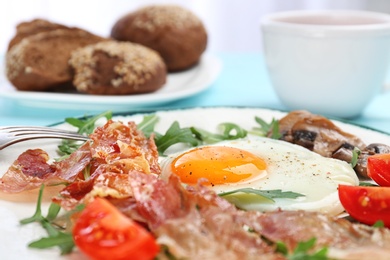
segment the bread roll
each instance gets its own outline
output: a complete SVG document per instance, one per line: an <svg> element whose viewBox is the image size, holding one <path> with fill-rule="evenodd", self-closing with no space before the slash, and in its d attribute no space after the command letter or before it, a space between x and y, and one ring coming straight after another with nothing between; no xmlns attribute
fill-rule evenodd
<svg viewBox="0 0 390 260"><path fill-rule="evenodd" d="M187 69L196 64L205 50L207 43L207 32L201 20L192 12L179 6L173 5L151 5L137 10L126 15L119 19L114 25L111 31L111 36L116 40L133 42L141 44L158 51L166 63L168 71L178 71Z"/></svg>
<svg viewBox="0 0 390 260"><path fill-rule="evenodd" d="M12 39L10 41L8 45L8 50L9 50L16 44L26 37L42 32L46 31L50 31L58 29L68 29L70 28L66 26L61 24L51 22L47 20L41 19L34 19L34 20L22 22L16 26L16 33Z"/></svg>
<svg viewBox="0 0 390 260"><path fill-rule="evenodd" d="M24 38L18 43L13 46L6 54L6 75L10 82L19 90L26 90L37 91L48 90L71 81L73 76L68 62L71 52L76 49L90 44L105 40L107 40L103 38L95 35L81 29L73 28L67 29L59 29L46 31L31 35Z"/></svg>
<svg viewBox="0 0 390 260"><path fill-rule="evenodd" d="M79 92L91 94L120 95L146 93L155 91L163 86L166 81L167 73L165 63L157 52L151 49L141 45L129 42L107 41L87 46L74 51L69 62L74 70L74 78L73 83Z"/></svg>

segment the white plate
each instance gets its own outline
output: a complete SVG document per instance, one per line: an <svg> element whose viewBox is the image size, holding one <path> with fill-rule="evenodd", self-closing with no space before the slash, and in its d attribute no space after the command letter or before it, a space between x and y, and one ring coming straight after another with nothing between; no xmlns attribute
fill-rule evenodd
<svg viewBox="0 0 390 260"><path fill-rule="evenodd" d="M55 93L22 91L17 91L9 82L5 77L4 68L0 68L0 97L2 97L19 102L20 105L39 108L98 111L109 110L118 112L127 111L134 108L155 107L177 100L192 96L205 90L212 85L221 71L222 65L220 59L214 56L205 54L203 55L199 64L192 68L183 72L169 73L167 78L167 82L162 88L155 92L146 94L118 96L102 96L73 93Z"/></svg>
<svg viewBox="0 0 390 260"><path fill-rule="evenodd" d="M81 255L76 252L69 256L61 257L56 249L50 250L35 250L26 248L28 243L39 238L46 235L39 225L30 225L21 226L17 223L20 219L31 216L34 212L35 202L31 202L17 203L4 200L0 200L0 251L1 259L29 259L33 260L52 259L84 259ZM156 112L160 119L155 129L161 133L165 132L170 125L175 121L179 122L181 127L195 126L216 133L218 124L224 122L233 122L246 129L251 129L257 125L253 117L257 116L269 122L274 118L279 118L285 115L284 112L266 109L254 108L217 107L215 108L199 108L189 109L160 111ZM0 174L4 173L9 165L14 161L21 152L29 148L41 148L47 151L53 156L55 156L55 151L58 141L52 140L36 140L14 145L0 152ZM373 130L350 124L338 121L333 121L345 131L352 133L360 137L366 144L377 142L379 143L390 144L390 135ZM127 121L132 120L138 123L142 120L143 114L125 114L122 116L115 116L115 120ZM63 128L69 128L69 126L61 125L57 126ZM31 198L35 201L35 195Z"/></svg>

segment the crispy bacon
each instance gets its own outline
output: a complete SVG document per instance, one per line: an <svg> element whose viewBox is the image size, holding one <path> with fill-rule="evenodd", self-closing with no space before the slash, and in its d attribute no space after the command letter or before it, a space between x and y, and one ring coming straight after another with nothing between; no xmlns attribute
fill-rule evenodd
<svg viewBox="0 0 390 260"><path fill-rule="evenodd" d="M130 176L131 180L130 184L133 191L133 195L138 206L137 209L139 214L145 218L147 223L154 230L168 219L182 217L189 213L191 206L185 195L185 191L176 177L172 179L171 183L168 183L159 179L152 175L146 175L132 172Z"/></svg>
<svg viewBox="0 0 390 260"><path fill-rule="evenodd" d="M390 230L385 228L375 228L324 215L319 213L300 211L278 211L265 213L239 210L207 188L201 185L184 189L176 177L172 177L166 182L155 177L134 172L130 174L134 196L131 209L136 211L148 225L160 243L167 245L170 251L175 257L189 259L211 259L215 258L244 259L257 259L260 255L262 259L284 259L281 255L274 252L275 248L262 240L273 242L283 241L291 253L300 242L316 237L317 243L313 249L329 248L328 256L332 258L345 259L364 259L371 255L375 255L376 259L387 259L390 253Z"/></svg>
<svg viewBox="0 0 390 260"><path fill-rule="evenodd" d="M38 188L42 183L47 182L53 182L61 180L56 178L52 175L55 171L55 167L47 163L49 158L48 154L44 151L40 149L30 149L21 154L13 163L7 171L0 180L0 189L5 192L16 193L25 190Z"/></svg>
<svg viewBox="0 0 390 260"><path fill-rule="evenodd" d="M135 122L129 122L127 126L120 122L115 122L111 120L102 127L96 129L90 136L93 141L91 148L92 157L101 159L104 162L100 163L113 166L116 162L118 166L116 170L126 172L132 169L140 170L146 173L151 173L160 174L160 166L158 162L158 153L157 148L154 142L154 137L152 136L148 139L146 139L143 133L137 129ZM106 172L106 169L97 169L97 173Z"/></svg>
<svg viewBox="0 0 390 260"><path fill-rule="evenodd" d="M184 189L177 177L173 176L166 182L152 175L148 175L132 172L130 176L132 180L131 184L136 204L136 209L138 213L148 225L160 243L167 245L171 253L178 259L259 259L285 259L282 255L275 253L275 248L263 241L259 235L249 232L242 225L235 222L234 215L238 211L234 206L201 185L195 188Z"/></svg>
<svg viewBox="0 0 390 260"><path fill-rule="evenodd" d="M319 213L302 211L278 211L265 213L254 217L247 217L250 212L243 215L238 221L253 228L253 230L261 234L269 240L274 242L283 241L291 251L296 247L299 242L308 240L312 238L316 238L316 244L314 249L319 249L325 247L329 247L329 257L337 259L387 259L390 254L390 230L386 228L375 228L356 223L352 223L347 220L328 216Z"/></svg>
<svg viewBox="0 0 390 260"><path fill-rule="evenodd" d="M77 150L70 155L67 159L61 161L54 164L56 168L55 175L56 175L69 182L73 182L77 177L82 178L79 175L91 161L90 142L87 142Z"/></svg>
<svg viewBox="0 0 390 260"><path fill-rule="evenodd" d="M103 187L102 183L114 179L116 174L126 174L130 171L135 170L147 173L160 174L160 167L158 163L158 152L152 135L148 140L139 129L138 131L135 122L129 122L127 125L120 122L116 122L109 120L105 125L96 129L94 133L90 135L91 141L87 142L65 160L51 164L46 163L49 158L47 153L41 150L30 150L25 152L17 159L0 180L0 188L2 191L14 193L37 188L43 183L47 184L60 183L67 183L71 185L63 190L61 199L56 200L62 203L68 207L75 205L89 192L99 187ZM119 196L129 196L132 194L124 194L125 191L124 186L116 182L115 187L109 187L112 189L118 189ZM90 178L86 181L83 171L88 167L90 174ZM106 177L97 178L102 175ZM110 194L114 194L111 189Z"/></svg>
<svg viewBox="0 0 390 260"><path fill-rule="evenodd" d="M118 198L116 199L132 197L132 193L129 182L128 173L134 171L141 172L144 174L160 174L160 166L158 162L158 152L152 136L148 139L138 130L134 122L129 122L128 125L110 120L103 126L96 129L90 136L91 142L89 151L91 158L89 165L89 171L90 177L86 180L82 178L77 179L61 191L58 197L53 200L66 209L70 209L77 205L82 200L88 200L96 196Z"/></svg>

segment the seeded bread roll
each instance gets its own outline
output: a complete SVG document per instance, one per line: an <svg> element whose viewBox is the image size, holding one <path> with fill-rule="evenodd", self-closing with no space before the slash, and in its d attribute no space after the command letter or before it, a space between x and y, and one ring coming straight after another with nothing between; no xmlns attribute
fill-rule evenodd
<svg viewBox="0 0 390 260"><path fill-rule="evenodd" d="M169 71L178 71L186 69L196 64L205 50L207 43L207 32L201 20L193 13L179 6L171 5L152 5L140 9L134 12L129 13L117 21L112 28L111 35L116 40L133 42L141 44L151 48L159 52L166 64Z"/></svg>
<svg viewBox="0 0 390 260"><path fill-rule="evenodd" d="M16 33L12 39L10 41L8 46L8 50L12 48L12 47L26 37L32 35L42 32L46 31L50 31L58 29L70 29L67 26L51 22L47 20L41 19L34 19L34 20L22 22L16 26Z"/></svg>
<svg viewBox="0 0 390 260"><path fill-rule="evenodd" d="M6 74L10 82L19 90L27 90L36 91L49 90L72 81L72 72L68 62L71 52L76 49L90 44L105 40L105 39L80 29L74 28L71 29L60 29L42 32L26 37L10 49L6 55Z"/></svg>
<svg viewBox="0 0 390 260"><path fill-rule="evenodd" d="M144 46L138 44L127 42L108 41L87 46L74 51L69 62L74 70L74 78L73 83L79 92L91 94L108 95L120 95L146 93L155 91L163 86L166 81L167 73L165 63L157 52Z"/></svg>

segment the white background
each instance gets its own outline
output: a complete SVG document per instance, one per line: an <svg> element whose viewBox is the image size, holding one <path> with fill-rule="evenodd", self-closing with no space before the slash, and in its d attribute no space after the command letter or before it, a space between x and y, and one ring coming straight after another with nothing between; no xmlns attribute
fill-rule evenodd
<svg viewBox="0 0 390 260"><path fill-rule="evenodd" d="M209 34L208 52L251 52L262 51L259 23L262 16L268 13L286 10L299 9L361 9L390 12L390 0L173 0L169 1L157 0L152 1L148 0L4 0L0 4L0 54L5 52L8 43L15 32L15 26L22 21L26 21L36 18L43 18L70 26L77 26L103 36L108 36L112 26L121 16L144 5L155 3L174 3L179 4L191 10L199 16L204 22Z"/></svg>

